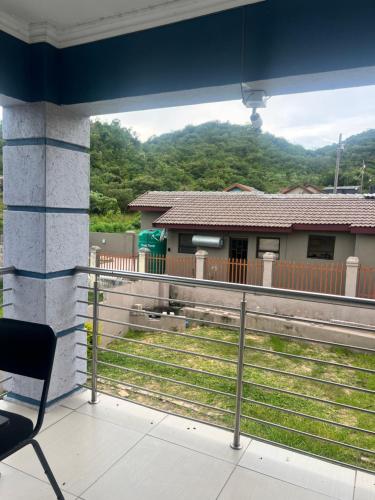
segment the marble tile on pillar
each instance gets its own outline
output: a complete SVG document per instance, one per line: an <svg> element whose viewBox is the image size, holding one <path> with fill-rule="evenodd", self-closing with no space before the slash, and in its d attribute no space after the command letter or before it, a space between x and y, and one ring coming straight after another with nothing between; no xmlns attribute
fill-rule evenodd
<svg viewBox="0 0 375 500"><path fill-rule="evenodd" d="M4 213L4 266L12 265L18 269L40 273L47 273L71 269L79 265L86 265L88 261L89 245L88 214L45 213L7 210Z"/></svg>
<svg viewBox="0 0 375 500"><path fill-rule="evenodd" d="M89 154L57 147L41 145L24 145L22 146L4 146L3 151L4 175L4 203L8 205L88 209L89 205Z"/></svg>
<svg viewBox="0 0 375 500"><path fill-rule="evenodd" d="M87 291L77 287L87 285L87 275L79 275L50 279L45 280L20 276L15 276L9 275L4 277L4 287L13 289L4 293L4 302L13 304L4 310L4 316L8 318L19 319L26 321L47 324L53 328L55 332L60 332L85 322L85 318L78 316L87 314L87 305L77 302L78 300L87 301Z"/></svg>
<svg viewBox="0 0 375 500"><path fill-rule="evenodd" d="M40 102L4 108L3 115L3 135L4 139L11 139L45 137L70 143L88 148L90 145L90 124L89 119L63 107L50 103Z"/></svg>

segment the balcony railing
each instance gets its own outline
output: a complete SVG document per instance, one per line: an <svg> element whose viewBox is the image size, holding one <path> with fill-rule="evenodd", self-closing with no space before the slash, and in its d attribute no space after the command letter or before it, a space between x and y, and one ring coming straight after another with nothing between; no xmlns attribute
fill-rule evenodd
<svg viewBox="0 0 375 500"><path fill-rule="evenodd" d="M375 472L375 357L373 324L359 323L358 310L375 313L375 300L329 295L170 276L80 267L75 272L91 275L91 286L79 286L89 292L89 300L80 302L88 305L88 313L80 315L89 334L87 344L78 344L87 348L87 355L78 358L87 361L87 383L83 386L90 388L92 404L98 402L98 392L197 421L233 431L232 448L241 448L241 436L246 436L332 462L370 472ZM358 323L291 315L288 300L303 306L316 304L318 311L328 308L333 319L336 312L347 308ZM273 312L259 307L259 298L264 298L266 304L278 302L277 311ZM13 268L1 269L2 275L14 272ZM0 385L9 377L0 375ZM9 307L10 303L2 305L2 309Z"/></svg>
<svg viewBox="0 0 375 500"><path fill-rule="evenodd" d="M316 303L317 307L348 308L355 312L362 308L374 311L375 300L293 291L161 275L111 271L91 268L78 268L77 272L89 273L93 277L92 286L87 288L94 298L87 302L91 310L83 319L92 324L92 336L88 344L88 366L86 387L91 388L92 403L96 403L99 392L233 431L232 448L241 447L241 435L247 436L333 462L367 471L375 471L375 350L373 346L374 328L368 325L292 316L285 313L269 313L254 305L260 295L268 301L302 301L302 305ZM101 286L101 279L109 277L123 280L123 285L110 288ZM171 287L169 294L154 293L156 283ZM230 294L227 305L213 300L219 294ZM357 341L355 334L363 334L370 343L366 346ZM305 331L288 328L288 322L303 325ZM313 327L326 328L318 335ZM265 327L261 322L272 320L271 326ZM338 332L330 336L330 330L338 328ZM145 291L139 292L139 282ZM276 327L284 321L284 328ZM340 334L343 342L336 341Z"/></svg>
<svg viewBox="0 0 375 500"><path fill-rule="evenodd" d="M361 265L359 261L355 264L355 272L347 272L348 266L352 268L351 257L345 262L299 262L280 260L268 260L266 254L263 258L255 259L242 259L215 257L208 254L201 256L198 252L195 256L176 254L158 255L146 254L143 261L139 255L113 255L98 253L95 259L97 267L121 271L136 271L210 280L260 286L262 285L291 290L297 290L336 295L353 295L358 297L375 299L375 267ZM197 265L197 259L203 259L201 267Z"/></svg>

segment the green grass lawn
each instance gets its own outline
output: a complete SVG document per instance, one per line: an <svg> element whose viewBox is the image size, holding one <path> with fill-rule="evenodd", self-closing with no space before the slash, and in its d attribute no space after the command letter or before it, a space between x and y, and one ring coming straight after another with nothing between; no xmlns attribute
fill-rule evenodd
<svg viewBox="0 0 375 500"><path fill-rule="evenodd" d="M234 419L232 415L195 404L202 403L233 412L235 408L235 398L224 394L210 393L198 387L208 388L234 395L236 386L235 381L222 379L117 354L101 351L98 360L146 373L150 375L144 375L99 364L100 375L164 393L171 396L157 396L141 390L102 380L100 386L104 391L165 410L232 428ZM329 424L304 418L266 407L259 403L270 404L354 427L375 431L375 415L367 414L361 412L269 390L244 383L244 397L256 402L243 402L242 414L256 419L260 419L370 450L375 448L375 436ZM269 335L247 334L246 345L271 350L275 353L267 354L250 350L246 351L245 362L368 389L375 390L375 375L297 359L282 357L276 353L291 353L375 370L374 356L339 348L329 348L316 344L292 341ZM191 355L158 349L147 345L151 343L236 361L237 345L226 345L164 333L136 332L126 333L126 338L144 342L140 344L120 340L112 341L108 348L124 353L147 357L229 377L236 377L236 364L213 360ZM375 458L370 454L346 448L257 422L243 417L242 422L242 432L364 468L375 470ZM244 380L257 384L262 384L369 410L375 410L375 400L374 395L269 372L257 368L245 367ZM236 343L239 337L235 331L214 328L198 327L188 329L186 333ZM151 374L188 383L192 386L185 386L151 377ZM185 402L172 397L180 397L192 402Z"/></svg>

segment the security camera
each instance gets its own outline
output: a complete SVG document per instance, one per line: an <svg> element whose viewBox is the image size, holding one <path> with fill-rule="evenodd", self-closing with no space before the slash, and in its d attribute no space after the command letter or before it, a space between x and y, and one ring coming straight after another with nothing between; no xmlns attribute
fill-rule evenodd
<svg viewBox="0 0 375 500"><path fill-rule="evenodd" d="M244 105L248 108L252 109L252 113L250 117L251 122L253 129L260 131L263 124L262 120L257 110L259 108L265 108L268 97L263 90L253 90L249 84L241 83L242 100Z"/></svg>
<svg viewBox="0 0 375 500"><path fill-rule="evenodd" d="M257 130L261 130L263 123L262 119L256 108L253 108L252 113L250 117L251 123L253 128Z"/></svg>

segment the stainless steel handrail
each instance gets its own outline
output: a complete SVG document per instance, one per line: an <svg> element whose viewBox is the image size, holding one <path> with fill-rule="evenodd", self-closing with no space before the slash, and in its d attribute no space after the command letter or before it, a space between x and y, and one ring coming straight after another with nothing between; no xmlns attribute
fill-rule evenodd
<svg viewBox="0 0 375 500"><path fill-rule="evenodd" d="M224 290L229 290L244 293L268 295L282 297L286 297L297 300L305 300L329 303L344 304L354 307L363 306L370 307L375 307L375 300L363 298L301 291L242 284L182 277L166 275L143 273L136 272L107 270L85 266L76 266L76 273L92 274L98 276L105 276L123 278L131 280L137 280L152 281L197 287L203 287Z"/></svg>

